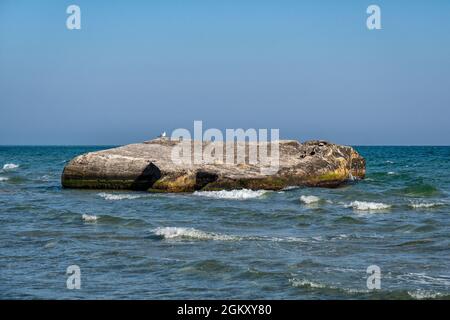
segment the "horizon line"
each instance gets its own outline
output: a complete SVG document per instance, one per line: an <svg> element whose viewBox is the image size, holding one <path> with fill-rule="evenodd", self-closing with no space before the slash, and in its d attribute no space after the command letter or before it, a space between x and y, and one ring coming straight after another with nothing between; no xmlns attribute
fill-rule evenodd
<svg viewBox="0 0 450 320"><path fill-rule="evenodd" d="M115 147L138 143L143 143L141 142L130 142L132 143L120 144L0 144L0 147ZM357 147L450 147L450 144L356 144L338 143L334 143L336 144L352 146Z"/></svg>

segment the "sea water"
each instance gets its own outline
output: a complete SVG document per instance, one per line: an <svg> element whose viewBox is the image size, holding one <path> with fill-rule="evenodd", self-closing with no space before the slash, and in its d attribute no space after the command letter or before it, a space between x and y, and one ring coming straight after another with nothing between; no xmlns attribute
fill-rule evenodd
<svg viewBox="0 0 450 320"><path fill-rule="evenodd" d="M62 189L60 177L65 164L76 155L109 147L12 147L0 147L0 299L125 299L341 299L449 299L450 292L450 147L355 147L367 159L367 176L365 180L336 189L310 188L287 188L281 191L243 190L173 194L156 194L126 191ZM381 290L367 288L367 267L377 265L381 272ZM80 267L81 285L80 290L67 288L67 268L73 265Z"/></svg>

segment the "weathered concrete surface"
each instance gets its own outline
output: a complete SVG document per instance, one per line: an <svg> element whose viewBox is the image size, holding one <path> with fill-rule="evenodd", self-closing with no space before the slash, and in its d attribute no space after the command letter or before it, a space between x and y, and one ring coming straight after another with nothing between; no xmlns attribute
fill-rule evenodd
<svg viewBox="0 0 450 320"><path fill-rule="evenodd" d="M336 187L354 179L365 178L365 161L352 147L333 144L323 141L310 141L303 143L292 140L279 140L279 169L276 174L268 175L261 174L261 165L245 163L237 164L226 164L220 161L190 165L182 164L177 164L172 161L172 148L181 142L160 138L154 140L86 154L78 156L69 162L64 169L62 176L62 185L67 188L118 189L143 190L159 192L190 192L196 190L206 190L237 189L246 188L255 190L259 189L278 190L288 186L309 186ZM249 144L255 144L259 147L258 142L247 142L246 160L248 160L248 150ZM211 142L203 142L203 148L207 147Z"/></svg>

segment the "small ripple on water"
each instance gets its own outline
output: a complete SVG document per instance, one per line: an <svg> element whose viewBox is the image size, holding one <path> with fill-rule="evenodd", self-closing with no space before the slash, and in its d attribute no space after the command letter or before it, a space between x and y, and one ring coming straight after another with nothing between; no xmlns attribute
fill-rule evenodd
<svg viewBox="0 0 450 320"><path fill-rule="evenodd" d="M180 271L187 273L218 273L225 272L223 273L234 271L235 268L230 264L216 259L208 259L204 260L186 263L185 266L181 267Z"/></svg>
<svg viewBox="0 0 450 320"><path fill-rule="evenodd" d="M415 240L406 241L395 245L393 246L398 247L414 247L418 246L427 245L434 242L434 240L432 239L417 239Z"/></svg>
<svg viewBox="0 0 450 320"><path fill-rule="evenodd" d="M362 220L354 217L348 216L343 216L338 218L337 217L334 221L335 223L342 224L351 224L349 225L356 224L364 224L366 223Z"/></svg>
<svg viewBox="0 0 450 320"><path fill-rule="evenodd" d="M424 183L419 183L411 185L399 190L399 194L403 194L406 196L415 197L419 196L426 197L430 197L435 196L440 194L440 190L436 187L430 184Z"/></svg>
<svg viewBox="0 0 450 320"><path fill-rule="evenodd" d="M122 217L102 214L98 215L86 214L82 214L81 217L82 220L89 223L96 223L101 224L118 225L140 227L148 227L148 223L143 219L133 218Z"/></svg>
<svg viewBox="0 0 450 320"><path fill-rule="evenodd" d="M438 229L434 226L430 225L422 225L418 227L417 227L412 231L414 232L421 233L432 232L437 230Z"/></svg>

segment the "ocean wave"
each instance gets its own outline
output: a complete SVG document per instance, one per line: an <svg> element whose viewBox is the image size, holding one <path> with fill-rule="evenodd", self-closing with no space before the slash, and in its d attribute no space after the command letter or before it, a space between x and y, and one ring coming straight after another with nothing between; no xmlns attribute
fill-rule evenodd
<svg viewBox="0 0 450 320"><path fill-rule="evenodd" d="M396 173L392 171L391 171L386 174L390 175L395 175Z"/></svg>
<svg viewBox="0 0 450 320"><path fill-rule="evenodd" d="M300 197L300 201L305 204L311 204L320 202L321 199L319 197L311 195L305 196L307 195L303 195Z"/></svg>
<svg viewBox="0 0 450 320"><path fill-rule="evenodd" d="M130 194L120 194L106 193L102 192L104 193L100 193L97 195L107 200L113 200L111 201L118 200L127 200L136 199L142 197L142 195Z"/></svg>
<svg viewBox="0 0 450 320"><path fill-rule="evenodd" d="M358 201L354 201L349 204L345 207L350 207L356 210L363 211L382 210L386 210L392 207L390 205L382 203L372 202Z"/></svg>
<svg viewBox="0 0 450 320"><path fill-rule="evenodd" d="M98 219L98 217L94 215L83 214L82 216L82 220L86 222L96 222Z"/></svg>
<svg viewBox="0 0 450 320"><path fill-rule="evenodd" d="M270 191L264 190L257 190L241 189L239 190L232 190L226 191L228 190L214 191L194 191L193 195L212 198L221 199L228 199L243 200L247 199L258 198L269 192Z"/></svg>
<svg viewBox="0 0 450 320"><path fill-rule="evenodd" d="M282 189L284 191L294 190L300 188L297 186L288 186Z"/></svg>
<svg viewBox="0 0 450 320"><path fill-rule="evenodd" d="M241 238L239 237L224 235L216 233L205 232L197 229L192 228L176 227L159 227L153 230L154 234L161 237L165 239L183 239L206 240L233 241L241 240Z"/></svg>
<svg viewBox="0 0 450 320"><path fill-rule="evenodd" d="M12 163L6 163L8 164L4 164L3 169L5 171L9 170L13 170L19 168L19 165Z"/></svg>
<svg viewBox="0 0 450 320"><path fill-rule="evenodd" d="M294 287L311 288L326 288L328 287L324 284L303 279L289 279L289 281Z"/></svg>
<svg viewBox="0 0 450 320"><path fill-rule="evenodd" d="M294 279L289 279L289 283L290 282L292 286L300 288L309 289L319 289L335 291L343 292L347 294L355 294L368 293L371 291L367 290L363 290L348 288L343 288L332 285L329 285L304 279L298 279L292 278Z"/></svg>
<svg viewBox="0 0 450 320"><path fill-rule="evenodd" d="M437 194L440 192L438 188L433 185L425 183L417 183L412 185L411 185L401 190L401 192L408 196L432 196Z"/></svg>
<svg viewBox="0 0 450 320"><path fill-rule="evenodd" d="M5 177L0 177L0 182L9 180L9 178Z"/></svg>
<svg viewBox="0 0 450 320"><path fill-rule="evenodd" d="M448 295L445 294L440 292L437 292L433 291L420 289L418 290L412 291L408 291L408 293L412 298L420 300L427 299L435 299L442 298Z"/></svg>
<svg viewBox="0 0 450 320"><path fill-rule="evenodd" d="M383 291L364 289L347 288L334 285L325 284L320 282L303 279L291 278L293 279L289 279L289 283L294 287L310 290L319 291L326 293L343 293L347 295L364 295L368 297L376 297L384 299L422 299L445 299L449 297L450 294L429 290L420 289L412 291L400 290L389 291L383 290Z"/></svg>
<svg viewBox="0 0 450 320"><path fill-rule="evenodd" d="M441 202L427 202L411 201L409 205L411 207L416 209L421 208L431 208L445 205L445 203Z"/></svg>
<svg viewBox="0 0 450 320"><path fill-rule="evenodd" d="M314 242L323 241L322 237L313 237L310 239L294 237L281 237L259 236L243 236L229 235L204 231L193 228L183 227L159 227L151 231L155 234L155 235L163 239L177 239L204 240L227 241L258 241L281 242Z"/></svg>

